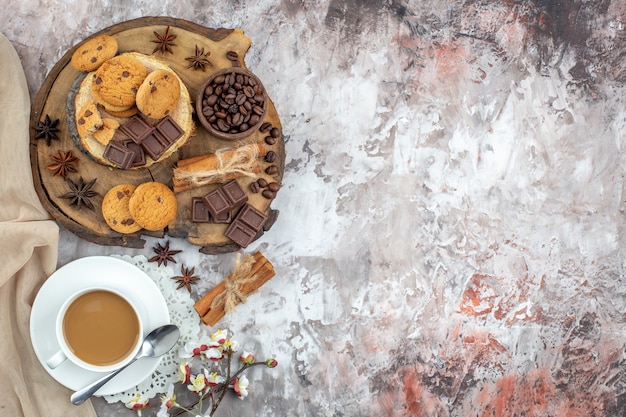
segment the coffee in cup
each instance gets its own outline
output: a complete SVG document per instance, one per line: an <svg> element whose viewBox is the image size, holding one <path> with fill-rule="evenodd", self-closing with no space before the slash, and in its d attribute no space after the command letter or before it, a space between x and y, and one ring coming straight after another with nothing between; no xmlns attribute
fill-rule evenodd
<svg viewBox="0 0 626 417"><path fill-rule="evenodd" d="M57 336L62 350L49 359L47 363L52 369L58 366L67 358L79 366L88 370L104 372L118 368L126 363L135 356L141 344L143 331L140 318L130 301L120 294L110 289L91 289L77 293L64 303L57 317Z"/></svg>

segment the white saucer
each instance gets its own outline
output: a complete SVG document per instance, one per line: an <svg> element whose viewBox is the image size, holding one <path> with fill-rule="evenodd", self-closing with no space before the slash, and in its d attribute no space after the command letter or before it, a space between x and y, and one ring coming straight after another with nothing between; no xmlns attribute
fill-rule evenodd
<svg viewBox="0 0 626 417"><path fill-rule="evenodd" d="M88 371L80 368L69 360L54 369L48 367L45 362L60 349L56 336L55 329L56 316L63 302L73 293L84 288L96 287L116 289L127 297L135 306L144 324L144 336L156 327L170 323L169 311L165 299L157 286L147 274L135 266L121 259L105 256L94 256L82 258L67 264L52 274L44 283L37 295L32 308L30 322L30 332L33 348L44 369L61 384L72 390L77 390L102 377L103 373ZM99 390L95 395L109 395L127 390L137 385L149 377L159 364L160 358L142 358L132 364Z"/></svg>

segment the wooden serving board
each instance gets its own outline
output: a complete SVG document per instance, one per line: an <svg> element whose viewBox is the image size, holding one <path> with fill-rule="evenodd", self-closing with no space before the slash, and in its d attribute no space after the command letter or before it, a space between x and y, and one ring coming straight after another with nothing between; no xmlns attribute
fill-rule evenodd
<svg viewBox="0 0 626 417"><path fill-rule="evenodd" d="M136 185L154 180L172 187L172 172L178 160L192 157L263 140L267 134L259 131L236 143L219 139L208 133L194 115L195 131L190 140L168 158L145 168L122 170L100 164L81 151L70 131L66 106L74 83L81 74L70 65L71 56L80 44L67 52L53 68L46 78L33 103L30 121L31 135L31 162L35 188L45 208L64 227L84 239L98 244L142 248L146 242L141 235L160 237L166 234L172 237L185 238L205 253L214 254L238 251L240 247L224 235L228 224L196 223L191 221L191 197L204 196L218 186L208 185L177 193L178 213L176 220L164 231L150 232L143 230L133 234L121 234L110 229L104 220L101 210L102 198L111 187L124 183ZM252 42L239 29L209 29L187 21L166 17L145 17L112 26L94 35L107 34L117 38L120 53L132 51L154 56L169 65L180 77L194 100L198 89L213 71L232 66L225 54L229 51L238 52L240 65L245 68L244 57ZM83 207L79 210L69 204L70 200L58 197L69 191L69 186L62 176L53 176L53 172L45 167L52 163L50 156L60 151L70 151L80 159L75 165L79 172L67 175L75 182L81 177L86 181L97 179L92 189L99 194L91 199L95 210ZM282 132L271 149L278 155L272 165L278 166L278 172L271 176L261 172L260 177L282 184L285 156L281 122L270 97L268 113L264 119ZM237 180L248 194L249 203L270 217L257 238L271 227L279 212L270 208L271 200L258 193L251 193L248 187L256 178L244 177ZM49 147L44 139L35 139L35 128L48 115L53 120L59 119L58 140L52 140ZM169 25L171 34L177 35L171 53L152 52L156 44L154 32L163 34ZM190 67L186 58L194 55L196 45L210 52L209 59L212 64L203 71ZM271 165L260 158L262 168Z"/></svg>

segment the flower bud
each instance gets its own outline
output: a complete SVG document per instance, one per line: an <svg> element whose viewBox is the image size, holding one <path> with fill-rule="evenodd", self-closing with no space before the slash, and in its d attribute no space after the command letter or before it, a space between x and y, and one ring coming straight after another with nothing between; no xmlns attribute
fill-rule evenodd
<svg viewBox="0 0 626 417"><path fill-rule="evenodd" d="M243 351L241 355L240 356L240 361L244 364L251 364L254 362L255 358L254 354L246 351Z"/></svg>
<svg viewBox="0 0 626 417"><path fill-rule="evenodd" d="M277 360L274 358L270 358L266 360L266 364L268 368L275 368L278 364Z"/></svg>

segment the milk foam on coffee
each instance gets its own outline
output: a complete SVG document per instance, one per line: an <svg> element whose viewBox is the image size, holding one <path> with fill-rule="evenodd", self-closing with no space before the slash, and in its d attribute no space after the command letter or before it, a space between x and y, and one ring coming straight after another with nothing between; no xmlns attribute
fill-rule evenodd
<svg viewBox="0 0 626 417"><path fill-rule="evenodd" d="M140 327L139 320L132 306L123 298L115 293L103 290L94 290L81 295L74 300L67 309L63 321L63 332L66 343L71 351L80 359L87 363L98 366L105 366L112 365L125 359L133 350L140 336Z"/></svg>

